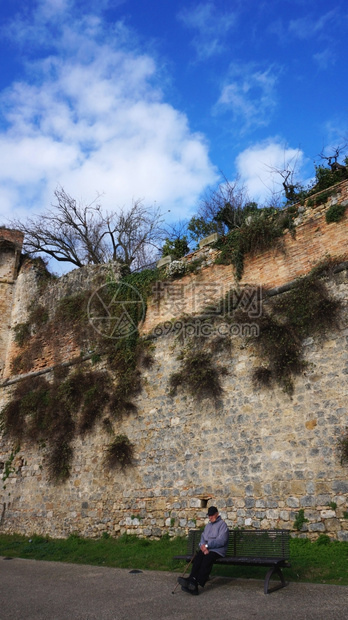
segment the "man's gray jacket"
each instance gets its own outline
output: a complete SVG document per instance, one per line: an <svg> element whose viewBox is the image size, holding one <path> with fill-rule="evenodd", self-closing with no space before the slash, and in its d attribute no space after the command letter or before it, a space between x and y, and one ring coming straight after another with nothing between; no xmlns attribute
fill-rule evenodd
<svg viewBox="0 0 348 620"><path fill-rule="evenodd" d="M226 555L228 544L229 531L227 526L220 516L213 523L209 522L206 526L201 536L200 545L204 544L208 544L208 549L217 553L223 557Z"/></svg>

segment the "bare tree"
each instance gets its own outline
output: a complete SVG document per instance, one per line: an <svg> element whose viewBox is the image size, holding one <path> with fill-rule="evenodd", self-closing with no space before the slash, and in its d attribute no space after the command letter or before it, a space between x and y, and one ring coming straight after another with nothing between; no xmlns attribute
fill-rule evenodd
<svg viewBox="0 0 348 620"><path fill-rule="evenodd" d="M341 154L341 153L347 149L347 143L345 143L345 144L339 147L335 147L333 150L333 154L329 156L325 156L324 154L324 150L323 149L319 155L322 160L326 160L332 171L342 170L346 171L348 167L337 162L337 160Z"/></svg>
<svg viewBox="0 0 348 620"><path fill-rule="evenodd" d="M224 181L219 185L217 189L211 191L206 194L201 203L198 213L208 220L212 220L218 223L218 227L220 227L222 232L226 232L224 226L231 228L239 225L239 215L243 210L249 200L245 186L240 184L240 180L238 176L232 183L223 175ZM226 217L226 224L224 225L223 220L219 217L224 210Z"/></svg>
<svg viewBox="0 0 348 620"><path fill-rule="evenodd" d="M199 205L196 216L192 217L188 225L188 230L193 240L198 241L203 237L215 232L225 234L232 228L240 226L242 222L244 210L249 201L246 189L240 182L238 176L235 181L231 182L223 175L223 182L216 188L212 188L206 192Z"/></svg>
<svg viewBox="0 0 348 620"><path fill-rule="evenodd" d="M298 149L296 153L292 158L285 162L285 152L284 155L284 167L280 168L272 166L266 166L273 175L280 176L282 180L281 183L282 188L279 192L275 191L271 192L270 199L268 200L268 204L274 206L279 206L279 202L278 195L284 194L288 203L293 203L297 201L303 189L301 183L296 180L297 175L300 155L300 151ZM275 181L277 185L279 181Z"/></svg>
<svg viewBox="0 0 348 620"><path fill-rule="evenodd" d="M67 262L77 267L89 264L99 264L114 260L119 261L128 266L138 268L150 261L159 248L163 239L162 218L159 209L152 209L144 206L140 200L134 202L129 210L122 209L117 213L105 213L98 201L99 197L93 202L87 205L80 204L61 188L55 190L56 203L46 213L29 218L23 223L17 220L10 222L12 226L24 233L25 237L23 249L31 256L43 253L60 262Z"/></svg>

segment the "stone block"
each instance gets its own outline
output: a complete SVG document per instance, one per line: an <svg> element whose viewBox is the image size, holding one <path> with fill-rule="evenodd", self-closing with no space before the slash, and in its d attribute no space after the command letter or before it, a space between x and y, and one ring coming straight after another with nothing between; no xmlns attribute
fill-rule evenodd
<svg viewBox="0 0 348 620"><path fill-rule="evenodd" d="M321 518L324 519L328 519L335 518L336 516L336 514L334 510L321 510L320 513Z"/></svg>
<svg viewBox="0 0 348 620"><path fill-rule="evenodd" d="M277 520L279 517L279 511L277 510L271 509L266 511L266 515L267 519L272 520Z"/></svg>
<svg viewBox="0 0 348 620"><path fill-rule="evenodd" d="M296 480L290 483L290 493L293 495L304 495L306 491L306 485L305 481L302 481Z"/></svg>
<svg viewBox="0 0 348 620"><path fill-rule="evenodd" d="M191 498L189 502L189 506L192 508L201 508L201 500L197 498Z"/></svg>
<svg viewBox="0 0 348 620"><path fill-rule="evenodd" d="M172 257L170 256L166 256L164 257L163 257L157 261L157 265L156 263L157 268L160 268L169 264L172 262Z"/></svg>
<svg viewBox="0 0 348 620"><path fill-rule="evenodd" d="M308 524L308 530L312 532L323 532L325 531L325 527L324 523L320 522L316 522L318 523L314 523Z"/></svg>
<svg viewBox="0 0 348 620"><path fill-rule="evenodd" d="M210 245L214 243L218 240L219 236L218 233L214 233L202 239L199 243L199 247L200 249L208 245Z"/></svg>
<svg viewBox="0 0 348 620"><path fill-rule="evenodd" d="M300 503L301 507L313 507L316 505L315 500L316 499L312 496L305 496L300 498Z"/></svg>
<svg viewBox="0 0 348 620"><path fill-rule="evenodd" d="M338 480L336 480L332 482L332 489L335 494L339 494L343 493L347 494L348 492L348 481Z"/></svg>
<svg viewBox="0 0 348 620"><path fill-rule="evenodd" d="M329 532L336 532L342 529L341 528L341 527L339 519L335 518L329 518L324 520L325 529Z"/></svg>
<svg viewBox="0 0 348 620"><path fill-rule="evenodd" d="M298 497L288 497L286 501L286 504L290 507L294 508L298 508L300 506L300 502Z"/></svg>

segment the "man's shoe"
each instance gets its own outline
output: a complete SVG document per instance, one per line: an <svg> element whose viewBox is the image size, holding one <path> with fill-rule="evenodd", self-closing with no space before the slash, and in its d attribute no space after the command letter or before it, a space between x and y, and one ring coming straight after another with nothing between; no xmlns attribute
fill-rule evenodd
<svg viewBox="0 0 348 620"><path fill-rule="evenodd" d="M193 588L191 587L181 586L181 590L188 593L192 595L199 595L198 586L194 586L194 584L189 584L194 587Z"/></svg>
<svg viewBox="0 0 348 620"><path fill-rule="evenodd" d="M180 585L184 587L188 587L190 583L190 582L189 578L179 577L177 580L177 581Z"/></svg>

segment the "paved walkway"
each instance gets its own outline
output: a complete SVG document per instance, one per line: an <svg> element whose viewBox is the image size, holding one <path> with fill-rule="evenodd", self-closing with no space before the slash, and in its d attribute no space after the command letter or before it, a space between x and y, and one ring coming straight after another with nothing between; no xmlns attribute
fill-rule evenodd
<svg viewBox="0 0 348 620"><path fill-rule="evenodd" d="M0 557L0 620L7 620L230 620L322 620L327 618L331 620L346 620L348 616L348 587L291 583L285 588L268 595L263 595L263 582L256 580L248 580L214 577L208 583L200 596L191 596L178 589L173 596L172 592L176 583L177 573L146 571L132 574L128 569L121 569L19 559L8 560Z"/></svg>

